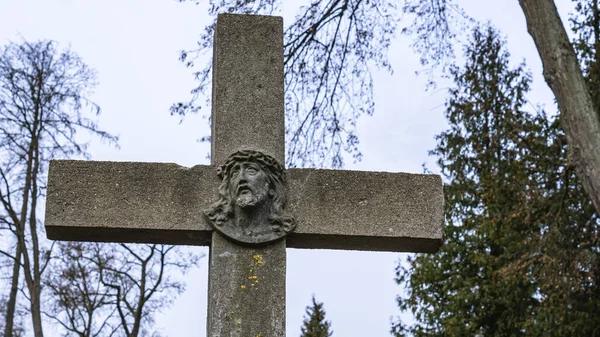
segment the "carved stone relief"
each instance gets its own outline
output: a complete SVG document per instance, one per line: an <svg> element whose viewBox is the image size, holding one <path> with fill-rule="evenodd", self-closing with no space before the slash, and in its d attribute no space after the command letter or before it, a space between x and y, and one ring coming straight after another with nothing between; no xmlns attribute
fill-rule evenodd
<svg viewBox="0 0 600 337"><path fill-rule="evenodd" d="M259 151L251 150L241 150L230 155L224 164L218 168L218 175L222 180L219 190L219 199L204 212L207 218L214 229L226 237L239 243L252 244L262 244L277 240L285 236L295 228L294 218L285 214L286 196L286 190L285 169L274 158Z"/></svg>

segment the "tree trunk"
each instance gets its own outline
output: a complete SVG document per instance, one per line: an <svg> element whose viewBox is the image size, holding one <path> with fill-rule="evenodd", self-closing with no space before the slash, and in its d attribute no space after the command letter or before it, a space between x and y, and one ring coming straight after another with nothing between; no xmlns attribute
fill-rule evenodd
<svg viewBox="0 0 600 337"><path fill-rule="evenodd" d="M41 269L40 250L37 229L37 208L38 188L37 179L39 171L39 130L32 139L33 153L33 165L31 179L31 201L29 221L31 240L31 248L33 256L33 291L30 291L32 304L31 308L34 327L34 332L36 337L43 337L43 332L41 310ZM39 125L38 118L41 114L37 114L34 123L35 130L37 130Z"/></svg>
<svg viewBox="0 0 600 337"><path fill-rule="evenodd" d="M41 315L41 311L40 298L39 294L36 294L35 298L31 298L31 311L33 326L34 336L37 337L43 337L43 328Z"/></svg>
<svg viewBox="0 0 600 337"><path fill-rule="evenodd" d="M10 290L9 299L7 303L6 314L6 320L5 324L4 337L13 337L14 319L16 307L16 300L18 292L18 284L20 272L21 256L21 247L18 243L16 246L15 258L13 267L13 271Z"/></svg>
<svg viewBox="0 0 600 337"><path fill-rule="evenodd" d="M35 211L37 196L37 176L39 168L38 154L39 154L37 135L31 141L27 154L27 166L25 180L25 188L23 194L23 202L20 222L22 231L19 234L19 243L22 249L24 277L29 291L30 311L33 327L34 337L43 337L43 327L41 313L41 283L39 259L39 247L37 235L37 228L35 216ZM30 258L25 237L25 226L28 210L31 212L29 220L31 241L31 245L30 249L33 255L33 262ZM35 111L39 111L36 107Z"/></svg>
<svg viewBox="0 0 600 337"><path fill-rule="evenodd" d="M535 43L543 64L545 79L556 97L561 115L561 124L565 132L569 146L571 160L584 187L596 209L600 214L600 118L587 86L576 55L572 46L553 0L518 0L526 17L528 30Z"/></svg>

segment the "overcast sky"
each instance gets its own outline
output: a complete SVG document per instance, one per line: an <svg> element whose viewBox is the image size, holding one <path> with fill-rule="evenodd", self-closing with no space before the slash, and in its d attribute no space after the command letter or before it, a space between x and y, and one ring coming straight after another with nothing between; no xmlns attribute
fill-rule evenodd
<svg viewBox="0 0 600 337"><path fill-rule="evenodd" d="M28 40L51 39L58 41L62 47L69 46L98 72L99 84L92 98L103 110L99 123L102 128L120 136L120 151L96 142L90 148L94 160L164 162L172 162L187 166L207 163L208 144L199 144L196 139L208 133L206 121L197 116L188 116L181 125L178 118L169 116L168 109L173 102L187 99L194 83L190 70L183 67L177 60L179 50L194 47L200 33L209 21L205 3L197 5L169 0L37 0L1 0L0 5L0 44L23 37ZM298 336L305 309L314 293L324 305L336 337L373 337L389 335L390 317L399 315L394 297L403 290L393 282L394 269L399 259L404 259L406 254L288 249L287 272L287 337ZM394 71L393 75L375 71L374 78L376 108L374 116L361 118L358 125L363 161L356 164L348 163L346 169L361 170L422 173L421 165L426 161L433 172L437 171L426 152L435 146L434 136L444 130L443 104L447 96L447 83L442 82L436 90L426 92L426 78L414 75L420 69L418 58L409 47L410 39L399 37L393 41L389 54ZM524 18L516 0L460 0L468 14L480 21L490 21L507 36L509 49L515 65L525 59L534 76L533 91L528 97L532 103L544 103L550 112L554 109L553 98L541 75L541 65L532 40L526 30ZM157 315L157 328L166 335L174 337L205 336L207 277L207 261L206 257L195 270L185 277L188 290L176 300L172 307ZM571 6L569 0L558 0L557 4L564 20ZM294 9L306 1L286 1L285 13L294 13ZM290 24L292 18L287 15L284 24ZM194 248L206 252L206 248Z"/></svg>

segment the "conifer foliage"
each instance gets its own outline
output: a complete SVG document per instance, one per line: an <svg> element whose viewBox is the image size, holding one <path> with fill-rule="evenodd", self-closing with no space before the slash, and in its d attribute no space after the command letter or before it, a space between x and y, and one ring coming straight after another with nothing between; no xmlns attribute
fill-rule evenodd
<svg viewBox="0 0 600 337"><path fill-rule="evenodd" d="M314 296L312 298L312 306L307 306L306 311L307 316L304 320L303 325L301 328L301 337L328 337L332 336L331 326L330 322L325 320L325 311L322 302L317 302Z"/></svg>
<svg viewBox="0 0 600 337"><path fill-rule="evenodd" d="M470 43L465 48L465 66L452 68L451 73L455 83L446 106L447 130L436 137L439 145L430 153L438 158L438 164L445 181L445 240L438 254L420 255L409 259L409 267L397 266L397 282L406 286L407 296L398 298L400 309L414 313L416 323L411 326L398 321L391 330L397 336L598 336L600 321L600 253L598 239L600 220L584 190L567 155L567 142L558 118L552 118L538 108L535 113L525 96L529 90L530 78L523 65L512 67L503 41L492 27L481 27L474 30Z"/></svg>

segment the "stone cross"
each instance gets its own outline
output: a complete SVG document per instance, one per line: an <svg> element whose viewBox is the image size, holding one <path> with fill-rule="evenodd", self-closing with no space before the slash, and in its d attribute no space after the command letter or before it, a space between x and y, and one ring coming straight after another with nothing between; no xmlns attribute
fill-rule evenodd
<svg viewBox="0 0 600 337"><path fill-rule="evenodd" d="M231 154L244 149L258 150L284 164L284 106L283 23L281 17L238 15L219 15L216 27L213 64L212 129L211 165L187 168L167 163L98 162L86 161L52 161L50 165L45 224L48 238L62 240L151 243L210 246L207 337L285 337L285 295L286 247L401 252L435 252L442 243L443 199L441 177L434 175L311 169L287 169L287 212L295 217L295 229L286 236L265 245L245 245L231 241L213 229L203 212L215 201L221 182L216 173L217 164L222 164Z"/></svg>

